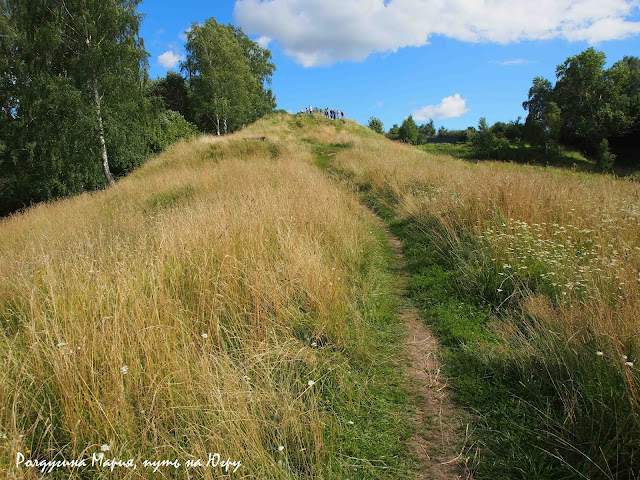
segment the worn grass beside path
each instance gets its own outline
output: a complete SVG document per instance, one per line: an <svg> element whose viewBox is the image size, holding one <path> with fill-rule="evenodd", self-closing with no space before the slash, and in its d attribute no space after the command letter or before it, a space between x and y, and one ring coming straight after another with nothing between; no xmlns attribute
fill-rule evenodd
<svg viewBox="0 0 640 480"><path fill-rule="evenodd" d="M331 146L350 145L331 156L331 169L357 187L369 205L387 220L393 232L402 239L412 274L411 293L445 348L444 362L458 401L477 416L467 452L468 464L476 478L533 479L577 478L627 479L640 477L639 327L640 285L640 190L638 184L604 175L588 175L554 169L485 162L473 164L433 155L387 140L354 124L314 126L312 120L299 127L302 138Z"/></svg>
<svg viewBox="0 0 640 480"><path fill-rule="evenodd" d="M88 467L55 469L46 479L143 479L152 475L140 465L143 460L179 459L183 468L163 467L157 478L221 478L220 469L186 470L184 463L215 452L243 463L235 478L304 479L404 479L414 468L407 449L413 405L407 393L401 352L403 329L392 294L391 257L382 227L362 210L356 199L313 166L313 154L288 127L286 117L278 116L262 121L243 132L220 139L206 137L176 145L110 189L36 207L0 222L0 477L8 479L41 479L38 470L15 465L16 452L41 460L88 458L104 449L107 458L135 459L138 469ZM267 136L267 142L242 140L256 132Z"/></svg>

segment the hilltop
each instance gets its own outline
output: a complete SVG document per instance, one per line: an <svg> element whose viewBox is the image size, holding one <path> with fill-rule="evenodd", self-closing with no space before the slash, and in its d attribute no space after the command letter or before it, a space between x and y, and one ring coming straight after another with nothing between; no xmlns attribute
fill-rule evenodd
<svg viewBox="0 0 640 480"><path fill-rule="evenodd" d="M108 189L38 206L0 221L0 356L3 375L0 385L0 466L8 477L36 478L36 469L15 466L16 451L44 459L90 457L96 451L120 459L193 460L215 453L242 463L237 475L261 478L406 478L424 468L413 448L416 436L432 440L430 457L453 465L451 472L479 478L562 478L577 474L591 478L637 477L638 403L636 370L640 256L640 186L614 177L494 162L466 162L393 142L349 120L333 121L320 116L275 114L231 135L180 141ZM418 307L420 320L432 328L442 345L442 391L450 390L457 407L446 416L414 424L420 401L405 349L407 329L401 312L410 305ZM140 470L87 468L53 470L52 478L141 478ZM194 472L167 466L162 471L167 478L216 478L221 470L201 468ZM399 262L389 244L390 234L401 240L406 263Z"/></svg>

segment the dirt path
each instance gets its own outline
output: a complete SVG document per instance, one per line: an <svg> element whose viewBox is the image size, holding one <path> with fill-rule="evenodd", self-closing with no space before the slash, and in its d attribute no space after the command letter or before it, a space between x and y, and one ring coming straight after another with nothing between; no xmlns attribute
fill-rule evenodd
<svg viewBox="0 0 640 480"><path fill-rule="evenodd" d="M462 414L452 405L446 386L446 381L440 374L441 366L439 358L440 345L433 333L419 318L419 311L414 307L406 294L409 277L406 267L406 260L402 252L402 242L387 230L389 244L395 257L394 271L398 284L398 299L400 306L400 313L407 327L406 351L408 359L408 375L410 379L410 393L416 396L418 407L414 421L416 432L409 443L409 450L418 462L418 474L416 478L421 480L468 479L472 478L465 467L463 455L465 440L461 434L464 424ZM316 149L317 165L326 170L331 164L331 159L336 153L332 149L344 147L325 147ZM383 221L366 204L360 203L361 207L378 221Z"/></svg>
<svg viewBox="0 0 640 480"><path fill-rule="evenodd" d="M400 299L401 303L401 315L407 327L408 334L406 347L409 360L408 374L412 382L411 391L418 396L418 410L415 418L416 432L409 444L410 450L419 462L419 478L428 480L471 478L467 475L463 475L464 467L461 451L464 443L460 436L462 418L451 402L446 387L446 382L440 374L441 367L439 359L440 346L437 339L428 327L420 320L418 311L403 294ZM408 278L406 271L406 261L402 253L402 244L398 238L390 235L389 243L396 259L395 269L399 280L401 294L406 293Z"/></svg>

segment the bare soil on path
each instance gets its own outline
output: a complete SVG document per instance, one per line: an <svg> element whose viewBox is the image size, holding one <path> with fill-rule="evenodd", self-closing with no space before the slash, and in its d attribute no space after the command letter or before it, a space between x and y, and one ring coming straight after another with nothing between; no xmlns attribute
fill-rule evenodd
<svg viewBox="0 0 640 480"><path fill-rule="evenodd" d="M410 391L417 396L418 408L414 419L416 431L409 444L410 451L418 462L418 479L430 480L472 478L465 471L463 454L465 442L461 434L464 425L462 413L452 404L447 389L446 381L441 374L440 345L434 334L420 319L419 312L405 295L409 278L406 272L406 261L402 252L402 243L398 238L389 234L389 243L396 260L395 269L399 284L401 315L406 325L407 331L406 353L409 361L408 374L411 382Z"/></svg>

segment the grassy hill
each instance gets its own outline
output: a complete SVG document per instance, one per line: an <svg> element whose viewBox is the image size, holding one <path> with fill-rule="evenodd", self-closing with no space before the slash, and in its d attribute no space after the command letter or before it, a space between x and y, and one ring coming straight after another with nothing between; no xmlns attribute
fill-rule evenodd
<svg viewBox="0 0 640 480"><path fill-rule="evenodd" d="M638 324L640 301L640 186L611 177L493 162L472 164L392 142L350 121L331 121L318 116L273 115L231 136L179 143L118 183L115 188L37 207L0 223L0 469L9 478L39 478L38 470L15 466L16 451L38 458L77 458L105 450L105 458L180 459L182 468L161 467L162 478L218 478L221 468L184 468L185 461L215 453L241 461L240 478L406 478L416 467L406 448L415 406L404 374L403 329L394 300L394 280L383 225L362 208L359 199L372 207L403 240L411 274L411 295L443 342L445 363L457 401L474 416L465 451L468 473L480 478L634 478L639 475ZM148 478L148 470L92 467L54 469L51 478Z"/></svg>
<svg viewBox="0 0 640 480"><path fill-rule="evenodd" d="M287 120L278 117L226 138L204 137L176 145L110 189L38 207L0 222L0 445L2 478L39 478L34 469L15 469L15 452L32 452L27 457L52 459L89 457L107 444L106 457L185 461L215 453L243 462L237 476L249 478L346 478L354 474L359 478L396 478L396 471L409 471L406 447L397 441L409 436L408 415L411 408L395 352L401 339L401 325L393 314L386 242L379 223L362 210L356 199L313 166L311 150L286 130ZM89 467L56 469L46 478L106 478L148 478L149 472ZM166 478L220 478L220 468L161 468ZM242 139L255 133L267 134L269 142Z"/></svg>

